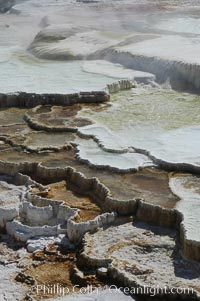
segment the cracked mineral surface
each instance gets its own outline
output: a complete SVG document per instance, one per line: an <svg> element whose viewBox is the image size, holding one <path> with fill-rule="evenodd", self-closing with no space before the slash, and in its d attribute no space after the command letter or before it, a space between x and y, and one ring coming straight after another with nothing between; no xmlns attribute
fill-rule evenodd
<svg viewBox="0 0 200 301"><path fill-rule="evenodd" d="M136 300L141 301L156 300L200 300L200 146L200 108L199 103L200 79L200 28L199 23L200 9L199 0L165 0L161 1L143 0L114 1L110 0L0 0L0 210L0 301L79 300L84 301Z"/></svg>

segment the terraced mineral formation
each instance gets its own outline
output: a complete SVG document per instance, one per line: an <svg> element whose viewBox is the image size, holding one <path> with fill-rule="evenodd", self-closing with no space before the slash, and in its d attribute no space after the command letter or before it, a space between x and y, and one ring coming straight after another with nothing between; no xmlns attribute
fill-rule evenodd
<svg viewBox="0 0 200 301"><path fill-rule="evenodd" d="M128 176L115 174L115 178L116 186L110 183L110 179L112 172L98 172L78 162L75 153L72 149L59 151L56 153L52 151L48 153L48 150L40 152L40 142L38 152L30 153L27 151L23 154L20 149L12 148L1 151L1 159L5 158L5 163L1 162L1 168L7 165L7 173L14 173L21 172L26 173L44 183L52 182L56 179L64 180L68 183L70 190L94 197L94 199L103 210L109 212L116 211L119 215L122 214L128 215L133 214L142 219L155 222L167 226L179 227L177 224L181 222L181 218L174 210L177 199L168 190L168 178L167 173L149 171L139 172ZM36 197L26 195L20 208L19 215L20 220L12 221L7 223L6 228L9 234L23 241L35 236L55 236L63 233L67 233L70 239L78 242L84 233L89 230L96 229L100 226L115 221L116 216L111 213L97 217L88 215L94 220L87 222L80 222L78 216L78 211L74 210L70 211L68 205L73 206L73 202L75 202L74 206L80 209L74 196L72 201L66 203L64 195L60 197L61 201L50 201L47 197L52 198L51 191L47 193L41 192L46 198ZM64 168L68 166L73 166L90 176L98 175L103 184L92 178L88 179L75 172L72 168ZM152 184L154 177L156 186L163 176L163 189L160 182L160 197L158 193L159 190L148 182L145 195L144 189L145 181L152 179ZM125 185L126 189L119 191L117 180ZM144 197L147 204L146 208L144 203L135 198ZM131 186L127 189L128 181L135 183L135 188ZM68 160L63 162L64 155ZM116 154L119 158L124 154ZM166 196L164 200L162 196L163 192ZM76 221L72 221L72 217L76 217ZM62 162L59 161L58 157L62 158ZM55 209L58 206L63 209ZM24 162L25 154L27 159ZM45 114L41 109L41 114ZM81 218L83 213L79 213ZM24 233L21 235L22 228ZM164 210L161 208L168 208Z"/></svg>
<svg viewBox="0 0 200 301"><path fill-rule="evenodd" d="M123 79L121 78L134 80L137 82L143 83L147 83L155 81L155 76L152 74L144 72L126 68L119 64L112 64L111 62L100 60L96 60L91 61L87 61L83 63L83 70L90 73L99 74L103 74L109 77Z"/></svg>
<svg viewBox="0 0 200 301"><path fill-rule="evenodd" d="M91 140L89 142L88 140L84 141L78 140L79 144L77 148L78 152L78 157L79 161L84 162L88 162L89 165L94 166L98 168L104 169L105 167L109 168L113 170L118 170L122 172L125 171L135 171L140 168L149 167L154 165L152 161L146 156L142 154L139 154L133 151L128 152L120 154L121 153L112 153L106 152L100 149L96 143Z"/></svg>
<svg viewBox="0 0 200 301"><path fill-rule="evenodd" d="M111 227L105 230L101 230L92 235L89 234L85 235L84 251L81 255L82 264L88 264L96 268L107 267L107 276L117 283L129 287L133 292L143 288L159 288L157 294L163 295L162 289L166 288L166 290L170 296L170 289L174 288L174 293L180 300L187 294L187 299L194 298L199 299L200 289L199 266L194 263L190 263L179 256L176 240L177 233L170 230L150 226L146 224L130 223L116 227ZM188 293L179 291L184 287L188 288ZM153 289L150 294L154 295Z"/></svg>
<svg viewBox="0 0 200 301"><path fill-rule="evenodd" d="M200 238L198 230L200 209L199 184L200 163L199 152L199 95L172 90L199 90L199 32L198 25L199 5L194 1L153 1L125 1L92 3L58 0L19 1L10 9L12 1L0 1L0 11L9 9L9 13L0 15L0 63L1 67L0 86L0 228L0 268L1 274L0 297L3 301L59 299L59 293L52 295L42 289L42 285L55 285L66 286L70 289L70 296L66 291L64 299L86 301L94 299L100 301L113 300L149 300L152 294L163 300L200 300ZM84 288L91 284L100 290L97 294L71 295L80 291L76 288L73 292L74 284ZM113 292L104 284L112 284L122 288L122 292ZM132 296L122 294L124 288L128 289ZM150 290L143 295L139 295L145 288ZM41 287L38 295L36 288L37 283ZM157 285L161 290L155 292ZM171 288L175 294L169 294Z"/></svg>
<svg viewBox="0 0 200 301"><path fill-rule="evenodd" d="M78 215L76 219L78 221L85 221L96 218L101 212L101 209L88 197L82 197L77 194L75 194L71 191L68 189L66 181L61 181L63 182L53 183L49 185L49 190L47 196L48 198L58 200L63 200L65 205L79 209Z"/></svg>
<svg viewBox="0 0 200 301"><path fill-rule="evenodd" d="M163 168L174 169L191 172L199 172L199 139L197 138L199 133L199 113L198 96L185 93L179 93L172 91L139 87L126 92L120 93L112 98L115 100L110 107L97 113L92 108L79 113L80 118L90 116L91 119L96 120L97 126L90 126L80 129L80 133L84 136L93 137L104 150L109 150L118 151L119 148L123 150L132 148L143 155L147 155L154 163L159 165Z"/></svg>
<svg viewBox="0 0 200 301"><path fill-rule="evenodd" d="M124 37L120 38L116 36L107 34L102 32L96 31L95 30L81 33L82 32L73 34L73 30L72 32L70 28L66 38L62 36L59 37L53 41L50 38L50 42L44 38L42 40L37 38L34 40L29 49L32 53L38 57L48 59L65 59L63 60L81 59L91 57L97 52L99 52L107 48L117 44L124 40ZM43 38L45 36L42 34Z"/></svg>
<svg viewBox="0 0 200 301"><path fill-rule="evenodd" d="M199 90L200 85L197 75L199 71L199 38L193 38L189 39L181 36L172 36L159 36L153 39L148 39L144 41L123 46L118 46L108 50L106 54L107 59L117 63L123 63L124 66L133 68L156 74L157 78L162 82L169 78L173 88L184 89L191 88Z"/></svg>
<svg viewBox="0 0 200 301"><path fill-rule="evenodd" d="M184 251L185 255L189 258L195 258L198 260L199 256L199 252L195 252L196 248L195 246L199 244L199 235L198 231L199 227L199 213L198 215L200 203L199 194L199 178L195 176L188 174L175 174L170 179L169 183L172 190L180 199L180 200L175 207L184 215L183 220L181 226L182 236L184 240ZM185 212L188 214L185 216ZM194 245L194 248L191 246Z"/></svg>
<svg viewBox="0 0 200 301"><path fill-rule="evenodd" d="M172 87L176 89L199 89L200 85L198 81L199 63L199 37L189 37L169 35L158 35L131 33L127 32L122 35L117 36L106 31L88 31L76 33L69 29L68 34L62 35L62 30L59 36L59 30L54 34L55 40L52 39L52 35L48 40L43 32L39 34L39 39L37 36L30 46L29 50L35 55L40 58L70 60L95 59L101 59L120 64L127 68L131 68L143 72L148 72L155 75L160 83L162 83L169 79ZM95 68L90 62L84 69L93 73L102 74L109 76L113 74L112 65L108 66L108 72L105 67L102 71L100 65L102 62ZM134 76L129 70L129 75ZM121 74L126 74L123 70ZM141 78L139 75L139 82Z"/></svg>
<svg viewBox="0 0 200 301"><path fill-rule="evenodd" d="M21 197L24 195L22 194L26 192L21 188L19 186L19 188L11 184L7 184L7 182L0 182L0 202L1 206L0 221L0 227L3 228L5 227L6 222L11 220L12 221L18 214L17 209L19 206Z"/></svg>
<svg viewBox="0 0 200 301"><path fill-rule="evenodd" d="M54 181L54 179L65 180L72 191L95 196L94 200L98 201L98 205L105 211L111 212L115 211L119 214L134 214L140 218L144 218L150 221L158 222L165 225L178 227L178 222L180 218L174 212L170 220L170 209L176 208L177 198L169 191L168 184L168 177L167 173L157 171L153 169L139 171L135 174L121 175L117 173L120 171L126 172L124 160L120 162L121 158L128 160L127 165L129 173L131 171L130 160L131 156L146 157L143 155L132 152L113 153L99 150L102 157L107 156L113 160L114 155L116 158L117 166L109 160L109 164L100 164L101 168L107 169L110 164L110 172L99 172L94 168L100 163L92 163L93 169L81 163L82 162L87 163L79 149L81 145L80 139L75 141L79 144L79 147L66 145L66 149L61 148L57 148L57 152L52 148L57 146L56 136L49 134L33 131L33 133L28 135L29 146L33 138L37 135L47 135L46 145L46 149L41 151L41 143L36 140L34 149L27 149L27 140L21 144L18 141L18 147L10 147L1 151L2 171L7 164L7 172L12 174L18 172L26 173L44 183L49 183ZM7 231L13 235L17 235L18 239L26 240L31 237L45 235L55 235L63 233L66 231L73 241L78 241L85 231L90 230L90 223L85 225L85 229L80 222L80 228L69 218L68 226L70 230L58 229L58 225L65 224L64 220L58 220L59 211L55 215L53 202L48 208L48 198L39 201L45 204L44 208L37 208L38 202L31 205L24 198L24 204L21 208L20 213L21 222L15 221L7 224ZM52 107L54 109L38 107L34 114L34 118L47 120L53 116L58 109L63 112L64 107ZM73 169L65 168L70 165L91 178L91 184L83 184L88 179L80 177L80 182L84 189L77 188L76 177L79 178L79 174L74 173ZM168 209L165 213L158 207L152 208L154 213L146 216L144 212L151 211L151 205L148 205L146 210L144 204L135 200L138 198L144 198L145 202ZM103 184L102 189L103 194L98 195L98 184L93 183L92 177L97 176ZM104 222L104 216L98 221L95 215L91 215L95 219L94 226L96 227ZM90 161L92 160L91 152L93 144L95 147L95 151L98 152L98 145L91 141L90 152ZM75 196L70 203L58 197L67 204L73 207L73 202L78 205ZM65 118L69 119L73 114L73 110L69 115L64 114L62 123L65 122ZM23 236L17 234L23 227L27 234ZM113 177L113 171L117 172L115 175L115 184L110 180L111 174ZM69 143L72 137L70 133L65 133ZM10 139L8 134L7 140L17 144L17 140ZM109 222L114 221L115 217L111 215L108 219ZM43 229L37 228L37 224L42 227L45 225L49 227ZM73 232L73 226L76 230L81 228L81 232ZM124 183L120 190L118 188L118 183ZM81 140L87 147L89 141L84 142L83 137ZM136 165L133 170L137 170L140 165ZM157 215L166 216L163 220ZM160 180L159 189L155 187ZM49 196L52 199L50 191L45 197ZM58 138L64 140L64 134ZM48 139L52 142L51 146L48 144ZM145 193L145 186L148 180L147 188ZM32 203L32 198L27 200ZM139 210L136 209L139 203ZM40 218L43 223L40 225ZM24 148L24 153L20 150ZM51 225L47 221L51 220ZM150 166L154 165L151 161ZM119 164L124 167L122 169ZM131 183L135 183L133 187ZM72 178L76 175L75 179Z"/></svg>

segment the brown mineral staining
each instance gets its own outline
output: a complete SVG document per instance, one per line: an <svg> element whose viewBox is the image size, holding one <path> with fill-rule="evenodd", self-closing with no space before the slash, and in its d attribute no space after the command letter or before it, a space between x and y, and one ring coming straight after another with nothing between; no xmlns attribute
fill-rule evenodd
<svg viewBox="0 0 200 301"><path fill-rule="evenodd" d="M112 197L118 199L126 201L132 199L137 198L141 198L148 202L153 204L162 206L166 208L174 208L178 200L178 199L171 191L168 184L169 182L169 175L167 172L154 168L148 168L140 170L136 173L132 173L122 174L104 170L100 170L93 168L88 167L88 166L77 161L74 156L73 151L70 151L66 160L66 165L74 167L78 171L83 173L87 177L97 177L110 191ZM50 167L54 166L52 161L48 161L44 164ZM54 164L57 163L54 160ZM60 165L58 161L57 162Z"/></svg>
<svg viewBox="0 0 200 301"><path fill-rule="evenodd" d="M84 221L91 220L98 216L100 213L101 215L101 210L92 200L92 199L86 196L82 196L74 193L70 190L69 189L66 181L61 181L63 182L54 183L49 185L50 189L47 195L48 198L56 200L63 200L65 205L69 206L73 208L77 208L80 210L78 216L77 221Z"/></svg>
<svg viewBox="0 0 200 301"><path fill-rule="evenodd" d="M8 108L6 109L0 109L0 125L17 124L21 123L20 124L24 123L23 117L25 113L26 111L27 113L27 109L13 108Z"/></svg>
<svg viewBox="0 0 200 301"><path fill-rule="evenodd" d="M105 185L110 191L111 196L116 199L125 201L137 198L141 198L145 201L152 204L159 205L165 208L174 208L178 200L178 199L171 191L168 185L169 177L169 173L154 168L142 169L135 173L122 174L104 170L101 171L95 168L91 168L85 164L78 162L76 158L75 149L72 147L71 149L59 151L60 152L51 152L33 153L21 152L21 150L16 148L6 150L1 152L1 160L12 162L41 162L43 166L54 168L59 167L63 168L70 166L75 168L78 172L82 172L87 178L95 177L99 179L101 183ZM79 204L79 209L85 210L82 208L92 203L86 199ZM76 203L73 198L72 206L76 207ZM65 196L65 200L69 197ZM95 214L92 216L96 216L96 212Z"/></svg>
<svg viewBox="0 0 200 301"><path fill-rule="evenodd" d="M103 183L110 189L112 197L125 201L136 198L141 198L145 201L153 204L162 206L166 208L174 208L178 199L171 191L168 185L168 173L160 171L156 169L145 169L139 171L135 173L130 173L121 175L117 174L113 174L112 178L103 173L99 177L102 183Z"/></svg>
<svg viewBox="0 0 200 301"><path fill-rule="evenodd" d="M38 149L52 147L62 148L64 146L75 139L75 135L71 133L51 133L34 131L33 132L26 136L26 139L24 143L25 146L36 150Z"/></svg>
<svg viewBox="0 0 200 301"><path fill-rule="evenodd" d="M69 154L68 158L65 162L70 166L74 167L77 171L82 172L85 176L89 177L97 177L110 191L112 197L117 199L126 201L132 199L137 198L141 198L150 203L161 206L167 208L174 208L176 204L179 199L173 194L169 187L169 175L167 172L154 168L149 168L140 170L136 173L132 173L122 174L104 170L101 171L94 168L91 168L86 165L81 163L76 160L73 154L73 150L67 154ZM53 167L53 161L49 161L45 163L45 165Z"/></svg>
<svg viewBox="0 0 200 301"><path fill-rule="evenodd" d="M102 180L105 184L111 191L112 196L115 198L125 200L136 198L141 198L153 204L162 206L166 208L174 208L178 199L171 191L168 185L168 173L157 169L150 168L148 169L144 169L139 171L135 173L131 173L122 175L113 175L112 180L109 176L108 178L102 177Z"/></svg>
<svg viewBox="0 0 200 301"><path fill-rule="evenodd" d="M31 265L27 266L21 274L26 275L21 278L25 278L25 283L30 284L26 282L26 279L33 279L34 283L38 285L44 285L48 287L55 285L59 285L63 287L68 287L72 290L72 289L75 284L72 283L71 278L72 271L75 266L76 258L76 253L69 253L61 249L56 245L50 245L42 251L38 251L33 254L32 257ZM38 300L42 300L39 298L48 298L52 296L46 291L46 293L42 290L37 292L33 290L34 297ZM20 278L21 277L17 277L16 281L20 281Z"/></svg>
<svg viewBox="0 0 200 301"><path fill-rule="evenodd" d="M36 268L33 267L27 271L26 272L27 275L33 277L38 285L44 285L48 287L55 285L59 285L59 286L71 288L71 292L74 285L71 281L71 271L73 266L72 262L65 261L67 262L48 262L42 263L35 267ZM53 297L47 292L42 291L42 290L35 296L38 300L42 300L40 298L44 298ZM56 294L53 296L56 297Z"/></svg>
<svg viewBox="0 0 200 301"><path fill-rule="evenodd" d="M12 125L6 125L0 126L0 135L3 136L9 136L22 135L27 133L31 131L27 125L25 124L14 124Z"/></svg>
<svg viewBox="0 0 200 301"><path fill-rule="evenodd" d="M2 141L0 141L0 151L8 149L12 148L11 147L9 144Z"/></svg>
<svg viewBox="0 0 200 301"><path fill-rule="evenodd" d="M0 155L2 161L17 163L22 162L42 162L43 165L51 167L64 167L68 166L68 162L70 162L72 157L73 157L74 153L73 151L59 151L61 152L49 151L48 150L38 153L33 153L25 151L24 151L19 147L13 147L1 152Z"/></svg>
<svg viewBox="0 0 200 301"><path fill-rule="evenodd" d="M85 176L89 177L97 177L110 191L112 197L117 199L126 201L131 199L140 198L144 199L144 201L167 208L174 208L178 200L179 200L171 191L168 184L169 182L169 175L167 172L154 168L148 168L140 170L136 173L132 173L122 174L104 170L98 170L94 168L91 168L84 164L77 162L72 155L71 159L70 166L75 167L77 171L82 172Z"/></svg>
<svg viewBox="0 0 200 301"><path fill-rule="evenodd" d="M82 105L78 104L74 104L76 105L66 106L67 107L61 106L55 106L51 108L51 111L38 114L37 110L35 115L32 111L30 115L38 124L40 124L44 126L54 126L52 127L60 126L64 126L72 128L80 127L91 124L92 123L89 119L83 118L78 118L77 116L78 112L82 109ZM41 107L40 110L41 112Z"/></svg>
<svg viewBox="0 0 200 301"><path fill-rule="evenodd" d="M103 284L96 278L95 274L91 274L87 272L81 271L77 268L76 263L76 253L67 251L64 247L59 247L58 245L52 244L47 247L42 251L33 252L31 265L25 269L24 269L23 273L19 273L17 276L23 275L24 282L29 285L26 280L32 279L37 286L41 286L37 293L36 289L32 291L32 296L37 300L41 300L41 298L48 298L52 297L50 291L51 287L56 286L63 288L69 288L65 293L66 295L70 295L73 293L78 292L79 288L90 284L96 287ZM54 294L53 297L59 296L59 290L54 290ZM46 286L46 291L41 288L44 286Z"/></svg>

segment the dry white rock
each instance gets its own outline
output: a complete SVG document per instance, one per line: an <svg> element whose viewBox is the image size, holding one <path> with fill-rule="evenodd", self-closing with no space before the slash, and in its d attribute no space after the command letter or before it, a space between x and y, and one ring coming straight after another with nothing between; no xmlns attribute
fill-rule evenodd
<svg viewBox="0 0 200 301"><path fill-rule="evenodd" d="M164 288L165 286L173 288L189 288L191 293L194 286L200 293L200 277L199 273L200 265L196 263L192 263L182 258L179 253L176 244L176 232L169 229L154 226L150 226L144 223L135 224L129 223L115 227L111 227L105 230L100 230L94 234L85 234L85 241L84 250L82 254L82 258L89 266L104 267L108 268L109 277L130 288L138 286L142 288L147 287L155 287Z"/></svg>

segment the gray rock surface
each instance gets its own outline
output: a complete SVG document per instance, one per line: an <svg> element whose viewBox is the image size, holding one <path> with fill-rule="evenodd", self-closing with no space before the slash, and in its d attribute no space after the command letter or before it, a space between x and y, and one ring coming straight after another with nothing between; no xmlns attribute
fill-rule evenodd
<svg viewBox="0 0 200 301"><path fill-rule="evenodd" d="M107 267L109 276L112 279L118 281L125 286L131 287L157 287L162 288L167 287L176 289L181 288L190 289L190 293L195 295L195 290L200 294L200 277L199 273L200 265L182 259L177 249L176 240L177 233L166 228L161 228L140 223L135 225L129 223L116 227L111 227L104 231L101 230L94 234L85 234L85 241L84 250L82 254L82 259L85 264L98 268L101 267Z"/></svg>
<svg viewBox="0 0 200 301"><path fill-rule="evenodd" d="M1 276L0 287L0 301L21 301L25 295L27 288L22 285L23 284L18 283L14 280L16 276L16 274L20 272L21 267L22 263L26 261L29 262L29 258L26 257L27 253L25 248L17 248L17 244L9 237L5 235L1 235L0 242L0 272Z"/></svg>
<svg viewBox="0 0 200 301"><path fill-rule="evenodd" d="M19 207L21 199L22 196L25 191L25 187L18 187L16 186L2 181L1 183L0 181L0 228L4 228L7 221L10 221L14 219L18 215Z"/></svg>
<svg viewBox="0 0 200 301"><path fill-rule="evenodd" d="M7 11L14 5L15 1L16 0L0 0L0 13L3 13Z"/></svg>

